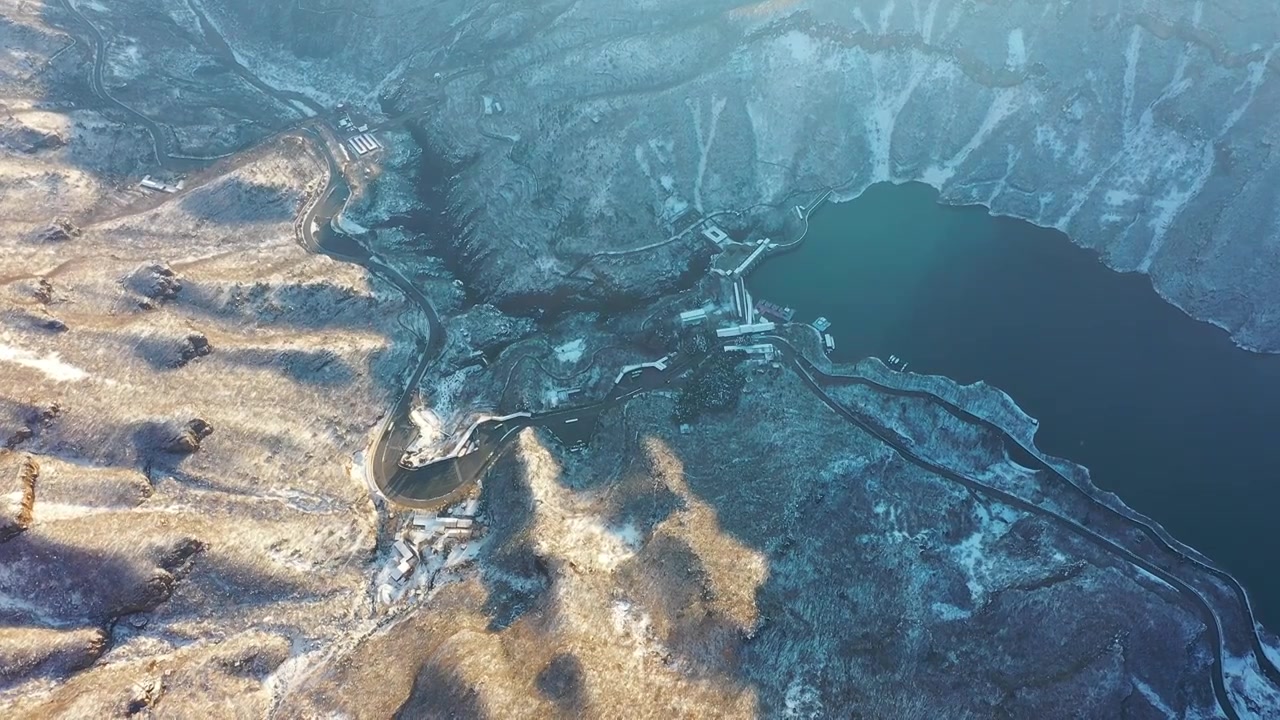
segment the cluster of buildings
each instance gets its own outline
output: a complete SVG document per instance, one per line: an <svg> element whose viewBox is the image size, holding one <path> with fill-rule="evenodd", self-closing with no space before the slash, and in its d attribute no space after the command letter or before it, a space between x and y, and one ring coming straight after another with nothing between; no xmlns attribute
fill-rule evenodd
<svg viewBox="0 0 1280 720"><path fill-rule="evenodd" d="M481 529L473 516L436 516L415 512L410 529L403 538L393 542L394 564L391 574L392 581L403 585L412 575L428 553L446 553L457 545L465 546L466 542L476 537Z"/></svg>
<svg viewBox="0 0 1280 720"><path fill-rule="evenodd" d="M763 316L772 318L779 322L786 323L792 321L796 312L793 308L781 306L766 300L758 300L755 304L755 308L758 313Z"/></svg>
<svg viewBox="0 0 1280 720"><path fill-rule="evenodd" d="M374 135L370 132L370 128L367 122L353 120L346 103L340 103L337 107L339 117L337 124L340 130L353 134L347 138L347 144L355 153L359 157L366 155L376 150L381 149L382 145Z"/></svg>
<svg viewBox="0 0 1280 720"><path fill-rule="evenodd" d="M795 309L764 300L755 300L746 286L745 277L776 245L767 237L752 243L735 242L722 228L707 220L700 233L722 251L713 264L710 272L721 279L721 294L723 305L719 308L710 305L679 313L679 322L682 327L706 322L714 317L730 317L732 324L723 324L716 328L716 336L721 339L736 338L774 331L778 325L793 322L796 313ZM725 346L725 350L740 351L772 360L774 352L771 344L735 344ZM826 332L832 324L825 317L818 317L812 324L819 333L825 350L829 353L835 349L834 337Z"/></svg>
<svg viewBox="0 0 1280 720"><path fill-rule="evenodd" d="M717 262L710 271L714 274L733 279L743 278L764 256L774 246L770 238L761 238L756 243L739 253L734 254L727 264L722 264L717 258Z"/></svg>
<svg viewBox="0 0 1280 720"><path fill-rule="evenodd" d="M352 132L364 133L369 131L368 124L361 122L358 126L356 122L351 116L350 111L346 103L338 103L337 110L339 115L337 124L340 129Z"/></svg>
<svg viewBox="0 0 1280 720"><path fill-rule="evenodd" d="M773 331L776 327L776 324L772 322L760 322L756 323L743 323L722 327L716 330L717 337L722 338L733 338L748 335Z"/></svg>

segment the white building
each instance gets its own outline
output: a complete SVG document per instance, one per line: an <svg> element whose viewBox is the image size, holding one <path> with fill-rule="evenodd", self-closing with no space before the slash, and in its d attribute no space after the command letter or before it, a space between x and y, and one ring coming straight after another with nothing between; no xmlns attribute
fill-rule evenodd
<svg viewBox="0 0 1280 720"><path fill-rule="evenodd" d="M777 351L775 346L769 343L762 343L750 345L728 345L724 346L724 351L729 352L742 352L766 362L771 362L775 358Z"/></svg>
<svg viewBox="0 0 1280 720"><path fill-rule="evenodd" d="M396 582L400 583L404 582L413 571L417 564L418 558L416 554L404 539L399 539L393 545L393 549L397 557L397 563L392 572L392 577Z"/></svg>
<svg viewBox="0 0 1280 720"><path fill-rule="evenodd" d="M720 328L716 332L718 337L724 338L735 337L752 334L771 331L775 329L776 325L771 322L765 322L753 324L745 324Z"/></svg>
<svg viewBox="0 0 1280 720"><path fill-rule="evenodd" d="M704 307L698 309L685 311L680 313L679 318L682 325L689 325L706 319L708 315L708 309Z"/></svg>
<svg viewBox="0 0 1280 720"><path fill-rule="evenodd" d="M645 368L652 368L661 371L665 371L669 366L670 354L655 361L624 366L619 372L615 379L615 384L619 384L628 373L636 372L637 374Z"/></svg>
<svg viewBox="0 0 1280 720"><path fill-rule="evenodd" d="M182 189L184 185L184 181L180 181L175 185L164 183L154 179L149 173L139 183L141 187L152 190L171 194L175 193Z"/></svg>
<svg viewBox="0 0 1280 720"><path fill-rule="evenodd" d="M708 223L702 231L702 235L710 241L722 247L731 240L727 233L713 223Z"/></svg>
<svg viewBox="0 0 1280 720"><path fill-rule="evenodd" d="M771 245L771 241L767 238L763 238L758 242L754 251L736 268L730 273L734 277L742 277L758 262Z"/></svg>
<svg viewBox="0 0 1280 720"><path fill-rule="evenodd" d="M433 530L442 525L442 519L436 516L427 513L417 512L412 517L412 525L429 531Z"/></svg>
<svg viewBox="0 0 1280 720"><path fill-rule="evenodd" d="M348 143L358 156L362 156L367 154L382 147L378 140L372 134L362 133L362 134L354 136L348 140Z"/></svg>

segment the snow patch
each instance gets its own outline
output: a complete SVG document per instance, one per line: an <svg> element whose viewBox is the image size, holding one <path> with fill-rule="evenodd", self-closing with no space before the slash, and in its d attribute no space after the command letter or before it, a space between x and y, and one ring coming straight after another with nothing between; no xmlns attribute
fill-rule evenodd
<svg viewBox="0 0 1280 720"><path fill-rule="evenodd" d="M39 371L49 379L56 382L74 382L88 378L87 372L66 362L62 361L58 353L54 352L41 356L33 352L0 341L0 362L7 362ZM8 340L7 336L2 340Z"/></svg>
<svg viewBox="0 0 1280 720"><path fill-rule="evenodd" d="M632 523L628 523L613 529L613 535L628 548L633 551L638 550L643 543L643 536L640 530Z"/></svg>
<svg viewBox="0 0 1280 720"><path fill-rule="evenodd" d="M413 453L430 448L438 447L445 439L445 433L442 419L434 410L426 408L414 408L409 415L410 420L417 429L417 435L411 445L406 449L406 453Z"/></svg>
<svg viewBox="0 0 1280 720"><path fill-rule="evenodd" d="M797 675L789 682L784 694L784 700L783 717L810 720L826 717L819 692L801 676Z"/></svg>
<svg viewBox="0 0 1280 720"><path fill-rule="evenodd" d="M1007 42L1008 50L1006 64L1010 69L1018 69L1025 66L1027 58L1023 30L1020 28L1016 28L1010 31Z"/></svg>
<svg viewBox="0 0 1280 720"><path fill-rule="evenodd" d="M1140 199L1137 194L1124 190L1112 189L1107 191L1104 197L1104 201L1106 205L1114 207L1122 207L1133 203Z"/></svg>
<svg viewBox="0 0 1280 720"><path fill-rule="evenodd" d="M1132 678L1131 682L1134 688L1150 703L1152 707L1159 711L1163 716L1171 718L1179 716L1149 685L1136 678Z"/></svg>
<svg viewBox="0 0 1280 720"><path fill-rule="evenodd" d="M1129 136L1133 130L1134 125L1133 108L1138 59L1142 41L1142 30L1140 26L1135 24L1132 30L1129 41L1124 54L1126 62L1126 68L1123 81L1122 118L1125 137Z"/></svg>
<svg viewBox="0 0 1280 720"><path fill-rule="evenodd" d="M367 228L348 218L344 214L340 214L333 219L333 226L338 230L348 235L362 235L370 232Z"/></svg>
<svg viewBox="0 0 1280 720"><path fill-rule="evenodd" d="M985 592L984 576L988 573L990 564L985 552L985 543L989 540L994 540L1004 535L1013 523L1021 517L1021 513L1011 507L998 503L990 509L982 505L976 506L975 511L978 521L978 527L973 534L951 547L953 560L960 566L967 576L966 584L975 603L979 601Z"/></svg>
<svg viewBox="0 0 1280 720"><path fill-rule="evenodd" d="M789 50L793 59L804 64L811 64L819 56L819 47L812 37L794 29L782 37L781 41L785 48Z"/></svg>
<svg viewBox="0 0 1280 720"><path fill-rule="evenodd" d="M1253 655L1243 657L1226 655L1224 652L1222 669L1228 692L1240 717L1262 719L1280 717L1280 689L1270 683L1260 670Z"/></svg>
<svg viewBox="0 0 1280 720"><path fill-rule="evenodd" d="M1031 99L1028 91L1020 87L1002 88L998 91L978 129L967 143L947 162L941 166L932 168L925 173L925 182L939 188L953 177L958 169L978 147L986 143L995 130L1010 116Z"/></svg>
<svg viewBox="0 0 1280 720"><path fill-rule="evenodd" d="M1154 211L1148 224L1153 232L1153 239L1144 257L1138 265L1138 270L1145 273L1149 271L1152 263L1162 247L1174 220L1207 183L1215 163L1213 146L1206 144L1202 149L1200 172L1185 185L1174 185L1160 198L1154 201L1152 205Z"/></svg>
<svg viewBox="0 0 1280 720"><path fill-rule="evenodd" d="M618 600L613 603L611 610L611 618L614 631L625 640L633 644L633 656L640 660L648 655L661 655L663 648L654 640L651 617L626 600Z"/></svg>
<svg viewBox="0 0 1280 720"><path fill-rule="evenodd" d="M271 697L279 699L292 687L307 674L308 670L319 660L324 656L320 650L306 650L308 643L299 636L295 635L290 638L290 656L266 677L263 682L263 687Z"/></svg>
<svg viewBox="0 0 1280 720"><path fill-rule="evenodd" d="M627 534L625 530L620 532L616 529L607 527L594 516L564 517L559 530L561 537L578 550L587 554L597 567L606 570L612 570L634 556L639 545L638 538ZM595 551L589 554L588 549Z"/></svg>
<svg viewBox="0 0 1280 720"><path fill-rule="evenodd" d="M582 358L585 348L585 339L579 338L561 345L554 347L553 349L559 362L566 363L576 363Z"/></svg>
<svg viewBox="0 0 1280 720"><path fill-rule="evenodd" d="M971 616L970 612L949 603L941 602L934 602L931 606L932 611L942 620L947 621L954 621L967 619Z"/></svg>
<svg viewBox="0 0 1280 720"><path fill-rule="evenodd" d="M983 542L983 531L977 531L951 549L957 562L965 571L968 577L966 584L974 600L981 597L986 589L978 579L978 566L984 563Z"/></svg>
<svg viewBox="0 0 1280 720"><path fill-rule="evenodd" d="M1280 648L1270 645L1264 644L1262 645L1264 653L1273 665L1280 666Z"/></svg>

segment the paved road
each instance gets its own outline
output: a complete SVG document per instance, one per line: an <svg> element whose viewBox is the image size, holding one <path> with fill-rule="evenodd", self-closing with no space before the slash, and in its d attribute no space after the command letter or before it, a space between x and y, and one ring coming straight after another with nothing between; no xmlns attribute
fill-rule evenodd
<svg viewBox="0 0 1280 720"><path fill-rule="evenodd" d="M430 299L395 269L375 260L358 242L332 229L331 219L342 211L352 195L336 150L342 142L323 121L310 118L303 119L236 153L214 157L185 156L176 152L176 140L169 129L111 95L104 82L108 41L103 32L68 0L59 0L64 9L87 30L94 52L89 78L90 89L101 101L125 113L134 122L144 128L151 137L155 162L163 169L176 172L192 171L231 155L246 153L290 134L309 139L326 160L329 178L323 191L306 206L296 224L299 241L309 251L328 255L341 261L359 264L399 289L413 303L420 308L429 322L426 337L420 338L419 355L405 388L382 424L368 453L370 471L376 486L383 490L412 483L397 462L416 431L407 418L417 385L444 344L444 330ZM301 110L322 114L324 109L302 94L276 89L263 82L237 61L230 47L204 15L196 15L206 40L245 82L277 100ZM422 113L422 109L411 109L381 123L377 129L392 128Z"/></svg>
<svg viewBox="0 0 1280 720"><path fill-rule="evenodd" d="M1280 670L1265 652L1248 595L1243 586L1229 573L1213 565L1193 550L1183 546L1161 529L1139 516L1124 512L1097 498L1016 438L990 420L974 414L944 398L925 391L895 388L860 376L831 375L834 378L858 382L883 392L903 397L912 397L933 402L963 421L979 425L1000 437L1021 456L1020 462L1032 469L1049 473L1080 495L1087 501L1113 517L1136 528L1155 545L1194 567L1215 577L1231 590L1241 607L1248 625L1247 632L1253 652L1260 668L1272 683L1280 687Z"/></svg>
<svg viewBox="0 0 1280 720"><path fill-rule="evenodd" d="M1223 712L1230 718L1239 718L1227 691L1223 671L1223 624L1215 608L1193 587L1154 563L1067 518L1003 491L984 484L921 457L898 436L869 422L831 397L815 378L820 376L834 381L867 380L859 377L830 375L817 368L784 338L772 336L767 339L778 348L783 357L815 394L836 413L893 448L909 462L1008 505L1045 518L1090 543L1161 579L1184 595L1199 611L1210 633L1214 652L1211 681L1216 698ZM1263 650L1254 626L1249 629L1258 666L1275 682L1277 670ZM885 391L923 397L947 405L951 404L933 394L917 391L902 391L870 381L865 383ZM1013 444L1022 446L1004 430L989 422L956 408ZM1156 537L1157 541L1175 554L1216 574L1221 572L1187 556ZM1090 501L1130 523L1136 521L1085 494ZM1044 469L1054 473L1074 488L1073 483L1050 465L1041 461ZM1245 610L1252 626L1252 615L1246 600ZM1238 588L1238 583L1228 575L1227 579ZM1135 523L1150 530L1144 523Z"/></svg>
<svg viewBox="0 0 1280 720"><path fill-rule="evenodd" d="M88 30L93 48L93 60L89 77L90 89L99 99L129 115L133 121L142 126L152 138L156 163L165 169L178 170L188 169L193 164L177 158L171 153L171 136L164 128L140 112L113 97L106 89L103 81L107 41L102 32L68 0L60 0L61 5Z"/></svg>
<svg viewBox="0 0 1280 720"><path fill-rule="evenodd" d="M328 127L318 123L304 128L305 121L274 135L269 140L302 128L313 140L328 162L329 180L325 189L303 212L298 223L299 239L307 249L361 265L401 290L428 318L428 333L419 343L420 355L403 392L387 415L368 454L369 470L376 486L391 501L410 506L428 504L477 479L489 467L511 437L526 426L545 427L569 444L585 441L591 435L600 413L641 393L669 385L701 357L690 357L664 372L648 369L624 377L605 399L590 405L545 413L533 417L496 423L477 429L477 450L450 462L410 471L399 466L399 459L416 432L407 417L416 388L443 346L443 328L430 300L398 271L374 260L360 245L333 230L330 222L348 203L350 192L334 149L339 141ZM823 374L784 339L773 336L771 340L814 393L838 414L885 442L914 464L1007 504L1044 517L1093 544L1164 580L1193 602L1200 611L1213 638L1213 690L1221 709L1229 718L1239 718L1225 688L1222 653L1223 639L1222 622L1213 607L1192 587L1155 564L1064 517L920 457L898 437L871 424L830 397L814 377ZM167 129L109 94L103 81L107 42L101 31L68 0L59 1L89 31L94 51L90 88L101 100L125 112L151 135L156 162L163 168L178 171L192 169L218 158L185 156L172 152L173 139ZM1179 550L1152 526L1124 515L1084 493L1090 501L1132 523L1167 550L1225 581L1238 596L1251 627L1251 641L1256 661L1271 680L1280 686L1280 672L1264 653L1245 591L1232 576ZM205 17L200 16L201 29L249 83L282 102L321 111L309 98L269 87L236 61L233 53ZM924 395L989 427L1020 448L1021 444L999 428L932 394L898 390L863 379L885 391ZM397 125L422 111L415 109L386 120L378 130ZM1073 487L1078 487L1046 462L1042 469L1053 472Z"/></svg>
<svg viewBox="0 0 1280 720"><path fill-rule="evenodd" d="M297 224L299 239L306 249L361 266L400 290L426 317L428 325L426 336L419 338L417 359L403 390L386 415L366 453L366 471L374 485L388 500L404 505L419 506L452 493L458 483L457 477L466 477L476 471L472 460L453 464L456 468L435 467L412 470L401 467L399 461L416 436L417 430L408 416L421 380L444 346L445 333L437 312L428 297L399 271L376 260L358 241L335 230L332 219L343 212L352 195L336 150L341 142L326 125L316 124L303 130L324 157L328 168L328 184L303 212Z"/></svg>

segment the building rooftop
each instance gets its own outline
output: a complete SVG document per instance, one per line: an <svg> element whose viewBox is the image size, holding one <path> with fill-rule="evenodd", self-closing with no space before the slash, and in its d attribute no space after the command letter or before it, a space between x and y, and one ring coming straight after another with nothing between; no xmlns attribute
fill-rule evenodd
<svg viewBox="0 0 1280 720"><path fill-rule="evenodd" d="M732 239L723 229L712 223L708 223L701 233L707 239L719 246L723 246Z"/></svg>

